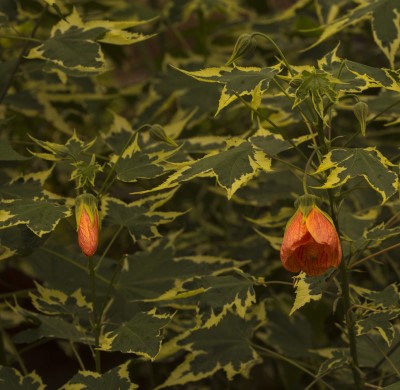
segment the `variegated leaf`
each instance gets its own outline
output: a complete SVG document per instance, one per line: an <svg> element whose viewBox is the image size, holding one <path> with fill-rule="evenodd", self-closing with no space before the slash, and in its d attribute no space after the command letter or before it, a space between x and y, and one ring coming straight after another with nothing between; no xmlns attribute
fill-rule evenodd
<svg viewBox="0 0 400 390"><path fill-rule="evenodd" d="M151 191L161 190L175 187L185 181L191 180L197 177L216 177L218 184L226 190L229 200L237 190L258 174L259 171L271 172L271 159L260 149L253 147L251 143L240 139L232 139L227 142L227 147L223 150L219 152L212 152L200 159L188 163L182 168L172 175L161 185L150 190Z"/></svg>
<svg viewBox="0 0 400 390"><path fill-rule="evenodd" d="M0 202L0 229L16 226L22 224L27 225L30 230L38 236L41 237L45 234L49 233L54 230L61 219L68 217L72 214L69 206L58 204L57 202L42 198L37 200L31 199L27 199L5 200Z"/></svg>
<svg viewBox="0 0 400 390"><path fill-rule="evenodd" d="M103 335L100 341L100 349L106 351L119 351L125 353L133 353L152 360L156 357L160 349L162 338L161 329L167 325L171 317L164 315L162 316L150 313L138 313L127 322L119 326Z"/></svg>
<svg viewBox="0 0 400 390"><path fill-rule="evenodd" d="M31 157L26 157L15 151L10 143L7 139L0 139L0 161L22 161L27 160Z"/></svg>
<svg viewBox="0 0 400 390"><path fill-rule="evenodd" d="M392 310L377 312L373 312L361 319L356 321L355 328L358 336L368 333L374 329L376 329L385 341L389 347L391 345L396 333L391 321L392 321L400 316L400 310L398 309L396 310Z"/></svg>
<svg viewBox="0 0 400 390"><path fill-rule="evenodd" d="M326 26L319 38L310 48L315 46L348 27L369 19L371 23L374 40L388 59L392 68L394 68L394 61L395 55L400 46L400 0L374 0L376 1L360 0L355 8L349 10L347 14L335 20Z"/></svg>
<svg viewBox="0 0 400 390"><path fill-rule="evenodd" d="M0 389L5 390L13 389L28 390L45 390L46 386L43 382L40 376L34 371L26 375L22 375L19 371L14 368L2 366L0 366Z"/></svg>
<svg viewBox="0 0 400 390"><path fill-rule="evenodd" d="M31 49L26 58L35 59L42 59L50 62L52 70L65 72L71 75L82 75L99 73L105 71L107 67L102 49L98 42L102 42L117 45L124 45L139 42L154 36L152 35L147 36L142 34L125 31L125 29L141 24L143 22L135 21L112 21L102 20L83 22L75 7L72 13L64 19L55 24L51 31L51 37L38 46Z"/></svg>
<svg viewBox="0 0 400 390"><path fill-rule="evenodd" d="M52 172L52 168L48 170L32 173L26 175L14 177L9 183L3 185L0 189L0 195L2 200L28 199L27 200L44 198L48 195L52 195L53 194L43 192L44 183Z"/></svg>
<svg viewBox="0 0 400 390"><path fill-rule="evenodd" d="M88 302L83 294L81 288L68 295L60 290L50 289L37 284L36 283L37 291L30 294L33 306L39 311L46 314L53 315L65 314L73 316L86 317L87 319L92 311L92 303Z"/></svg>
<svg viewBox="0 0 400 390"><path fill-rule="evenodd" d="M184 361L175 369L164 383L156 387L157 390L165 387L183 385L203 379L211 376L219 370L223 370L230 381L237 374L247 375L252 367L261 361L260 357L251 345L250 340L254 331L261 323L259 319L253 318L243 319L238 316L228 313L217 325L210 328L195 330L183 339L177 342L185 350L189 351Z"/></svg>
<svg viewBox="0 0 400 390"><path fill-rule="evenodd" d="M201 293L205 289L198 289L193 291L182 287L185 282L197 276L213 275L232 270L245 262L240 263L232 260L218 257L204 256L188 256L175 258L174 254L173 241L167 238L163 238L156 243L149 251L138 252L133 255L127 256L115 288L122 293L128 301L165 301L186 298L191 295Z"/></svg>
<svg viewBox="0 0 400 390"><path fill-rule="evenodd" d="M112 112L113 117L113 121L110 127L106 133L100 133L103 140L117 155L121 155L128 146L130 142L134 139L135 133L132 128L131 124L123 117Z"/></svg>
<svg viewBox="0 0 400 390"><path fill-rule="evenodd" d="M130 203L126 203L116 198L107 197L103 197L101 201L105 224L115 225L119 225L127 228L134 240L144 239L148 239L160 236L156 226L168 223L183 214L178 212L166 212L154 211L159 207L169 200L175 192L175 190L170 191L147 197Z"/></svg>
<svg viewBox="0 0 400 390"><path fill-rule="evenodd" d="M59 144L52 142L39 140L31 136L29 136L35 143L50 153L34 152L30 151L33 155L39 158L51 161L59 161L65 159L69 159L75 161L82 152L86 151L92 147L97 139L94 139L87 143L79 139L75 131L72 136L63 144Z"/></svg>
<svg viewBox="0 0 400 390"><path fill-rule="evenodd" d="M103 374L100 374L96 372L88 371L79 371L79 373L73 376L60 390L97 389L104 389L133 390L138 389L137 385L131 382L129 372L129 365L132 361L128 360L126 362L110 370Z"/></svg>
<svg viewBox="0 0 400 390"><path fill-rule="evenodd" d="M244 318L248 309L256 302L256 298L254 288L255 281L250 278L238 274L198 277L184 284L183 288L189 291L201 291L203 292L189 299L196 308L199 323L208 328L216 325L222 320L227 313L232 312L243 318ZM183 305L188 304L184 300Z"/></svg>
<svg viewBox="0 0 400 390"><path fill-rule="evenodd" d="M142 151L138 142L138 136L137 134L133 141L128 148L127 147L119 160L115 155L111 161L111 162L115 163L116 168L115 169L118 179L125 182L133 182L140 178L148 178L146 179L154 178L161 175L167 171L167 168L165 162L168 158L177 152L177 149L174 149L166 151L158 151L146 153L146 151Z"/></svg>
<svg viewBox="0 0 400 390"><path fill-rule="evenodd" d="M320 366L318 371L318 375L322 375L327 372L333 370L343 367L348 365L350 361L350 357L348 349L342 349L336 348L338 349L325 349L321 351L321 355L327 359ZM318 352L320 351L315 351Z"/></svg>
<svg viewBox="0 0 400 390"><path fill-rule="evenodd" d="M341 81L333 76L329 73L319 69L312 68L303 70L293 78L293 82L295 85L299 84L294 92L295 100L293 106L294 107L298 106L307 99L310 98L315 112L318 113L319 117L323 119L325 114L324 111L325 105L324 98L327 98L331 103L336 103L338 98L338 92L336 89L336 85L341 84Z"/></svg>
<svg viewBox="0 0 400 390"><path fill-rule="evenodd" d="M363 177L373 189L381 195L382 199L382 204L389 198L398 192L399 179L397 174L389 169L393 164L389 161L374 147L364 148L366 149L356 148L352 149L350 148L332 149L323 159L315 174L330 170L325 184L319 188L334 188L343 185L349 180L359 176Z"/></svg>
<svg viewBox="0 0 400 390"><path fill-rule="evenodd" d="M20 331L13 338L14 342L19 343L29 343L46 338L53 339L69 340L73 342L78 342L88 344L93 344L94 341L92 336L87 334L83 329L74 324L67 321L61 317L57 316L49 316L40 314L17 307L15 311L22 315L34 325L34 327Z"/></svg>
<svg viewBox="0 0 400 390"><path fill-rule="evenodd" d="M275 75L279 73L281 69L281 64L275 66L262 68L256 67L232 67L208 68L197 71L187 71L180 69L176 69L202 82L218 83L224 85L220 98L216 115L224 108L237 99L236 93L240 96L251 96L253 100L257 100L268 88L270 82Z"/></svg>
<svg viewBox="0 0 400 390"><path fill-rule="evenodd" d="M320 276L315 277L311 276L307 276L303 271L297 276L294 277L294 285L296 289L296 294L295 301L289 315L291 315L303 306L308 303L312 301L317 301L321 299L326 280L329 278L334 270L329 270Z"/></svg>

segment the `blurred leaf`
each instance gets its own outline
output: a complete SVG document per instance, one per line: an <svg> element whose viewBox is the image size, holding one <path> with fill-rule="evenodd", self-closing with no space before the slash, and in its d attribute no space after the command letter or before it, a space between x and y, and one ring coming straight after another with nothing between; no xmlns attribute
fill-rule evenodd
<svg viewBox="0 0 400 390"><path fill-rule="evenodd" d="M42 380L36 372L34 371L29 374L24 376L17 370L13 368L9 367L0 366L0 389L3 390L17 389L24 390L45 390L46 385L44 385Z"/></svg>
<svg viewBox="0 0 400 390"><path fill-rule="evenodd" d="M352 25L356 24L368 18L371 22L374 40L388 59L392 67L394 67L394 58L400 44L398 37L400 34L400 28L398 22L398 15L400 12L400 0L377 0L373 2L363 2L354 8L348 11L348 13L334 21L325 27L319 39L309 47L314 47L328 38Z"/></svg>
<svg viewBox="0 0 400 390"><path fill-rule="evenodd" d="M10 143L7 139L0 139L0 161L24 161L29 159L32 157L26 157L16 152L12 147Z"/></svg>
<svg viewBox="0 0 400 390"><path fill-rule="evenodd" d="M29 201L34 198L41 198L45 197L45 193L43 191L43 187L45 182L48 178L52 171L52 169L47 170L16 177L8 183L0 187L0 195L3 200L27 199Z"/></svg>
<svg viewBox="0 0 400 390"><path fill-rule="evenodd" d="M368 333L375 328L390 347L391 344L395 336L395 330L392 323L390 321L394 320L400 316L400 309L388 311L376 312L371 313L360 320L356 321L356 332L358 336Z"/></svg>
<svg viewBox="0 0 400 390"><path fill-rule="evenodd" d="M133 140L135 133L127 119L113 112L111 112L113 116L113 121L107 133L100 133L103 140L117 155L121 155L124 151L129 145L129 143Z"/></svg>
<svg viewBox="0 0 400 390"><path fill-rule="evenodd" d="M83 74L104 72L107 68L103 52L99 43L100 42L117 45L123 45L136 43L152 37L123 30L144 23L136 21L90 21L84 24L75 7L71 14L54 25L51 32L51 37L38 46L31 49L26 58L35 59L44 59L54 64L56 68L61 70L68 69L79 72Z"/></svg>
<svg viewBox="0 0 400 390"><path fill-rule="evenodd" d="M75 132L74 132L73 136L68 139L65 144L59 144L52 142L39 140L31 136L29 136L35 143L51 153L44 153L30 152L36 157L51 161L58 161L64 159L70 159L75 162L80 154L85 151L91 148L95 144L96 138L87 143L79 139Z"/></svg>
<svg viewBox="0 0 400 390"><path fill-rule="evenodd" d="M349 350L341 348L336 349L324 349L320 351L313 351L316 352L320 352L321 356L328 358L320 366L318 371L318 375L322 375L330 371L336 370L349 364L350 359Z"/></svg>

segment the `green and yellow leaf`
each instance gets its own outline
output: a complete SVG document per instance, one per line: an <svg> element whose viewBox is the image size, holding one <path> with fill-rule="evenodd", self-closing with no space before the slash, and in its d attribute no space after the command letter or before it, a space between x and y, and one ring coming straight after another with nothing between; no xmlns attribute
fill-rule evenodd
<svg viewBox="0 0 400 390"><path fill-rule="evenodd" d="M250 343L251 336L255 330L260 324L259 319L253 318L247 320L233 314L228 314L214 327L196 330L192 332L186 337L178 342L180 346L188 351L184 361L175 369L164 383L156 387L157 390L165 387L183 385L191 382L195 382L211 376L218 371L223 370L228 378L228 380L232 380L235 375L239 374L247 376L253 366L261 361L259 356Z"/></svg>
<svg viewBox="0 0 400 390"><path fill-rule="evenodd" d="M294 277L294 286L296 289L296 294L295 301L289 315L291 315L303 306L308 303L312 301L317 301L321 299L326 279L331 275L332 271L330 270L320 276L315 277L307 276L303 271L298 275Z"/></svg>
<svg viewBox="0 0 400 390"><path fill-rule="evenodd" d="M149 191L156 191L175 187L181 183L199 177L216 177L218 184L226 190L228 199L230 199L236 191L244 185L261 171L267 172L271 171L271 159L260 149L253 147L251 143L240 139L232 139L226 142L227 145L225 149L219 152L212 152L200 159L190 162L173 174L163 183L159 186L152 189Z"/></svg>
<svg viewBox="0 0 400 390"><path fill-rule="evenodd" d="M131 382L129 374L129 366L132 361L128 360L126 362L110 370L103 374L100 374L96 372L88 371L80 371L69 380L60 390L101 389L136 390L139 386Z"/></svg>
<svg viewBox="0 0 400 390"><path fill-rule="evenodd" d="M137 313L129 321L110 331L103 335L100 341L100 349L106 351L119 351L125 353L133 353L144 357L153 361L157 355L161 347L161 342L163 337L161 333L162 328L167 325L171 317L157 315L150 313Z"/></svg>
<svg viewBox="0 0 400 390"><path fill-rule="evenodd" d="M221 94L216 115L222 110L238 98L237 96L251 96L253 102L259 100L260 95L268 89L270 81L281 71L282 66L279 64L272 67L258 68L260 67L240 67L236 66L232 67L218 67L208 68L197 71L187 71L176 68L178 70L202 82L217 83L224 85Z"/></svg>
<svg viewBox="0 0 400 390"><path fill-rule="evenodd" d="M315 173L317 174L325 171L330 170L324 185L318 188L334 188L343 185L349 180L360 176L364 178L371 187L374 190L380 194L382 198L382 204L386 202L391 196L398 192L399 179L397 174L389 169L393 164L389 161L374 147L364 148L366 149L356 148L352 149L348 148L334 149L324 156L323 160Z"/></svg>
<svg viewBox="0 0 400 390"><path fill-rule="evenodd" d="M10 367L0 366L0 388L5 389L9 389L34 390L45 390L46 386L43 382L40 376L34 371L26 375L21 374L18 370Z"/></svg>

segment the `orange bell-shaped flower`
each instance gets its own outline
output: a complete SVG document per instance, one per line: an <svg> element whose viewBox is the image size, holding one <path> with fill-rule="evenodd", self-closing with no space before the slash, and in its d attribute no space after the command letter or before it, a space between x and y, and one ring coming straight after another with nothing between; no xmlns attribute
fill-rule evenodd
<svg viewBox="0 0 400 390"><path fill-rule="evenodd" d="M78 235L78 243L83 253L87 256L91 256L96 252L98 244L99 224L99 218L97 206L97 200L92 194L82 194L76 198L75 205L75 211Z"/></svg>
<svg viewBox="0 0 400 390"><path fill-rule="evenodd" d="M304 271L307 275L314 276L320 275L330 268L337 268L341 262L342 252L339 238L331 218L316 206L316 197L309 195L305 195L298 200L299 208L289 221L286 228L280 252L281 261L285 269L292 272Z"/></svg>

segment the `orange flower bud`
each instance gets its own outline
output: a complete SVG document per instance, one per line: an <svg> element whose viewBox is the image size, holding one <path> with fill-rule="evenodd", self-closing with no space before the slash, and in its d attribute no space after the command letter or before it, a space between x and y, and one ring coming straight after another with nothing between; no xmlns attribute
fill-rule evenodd
<svg viewBox="0 0 400 390"><path fill-rule="evenodd" d="M76 198L75 205L75 212L77 224L78 240L79 245L83 253L87 256L91 256L96 252L98 244L99 220L96 198L90 194L82 194Z"/></svg>
<svg viewBox="0 0 400 390"><path fill-rule="evenodd" d="M330 217L317 207L315 203L316 198L310 195L305 195L299 199L299 208L287 224L281 248L280 255L282 263L285 269L292 272L304 271L307 275L316 276L321 274L330 268L337 268L341 262L342 252L339 237L332 221Z"/></svg>

